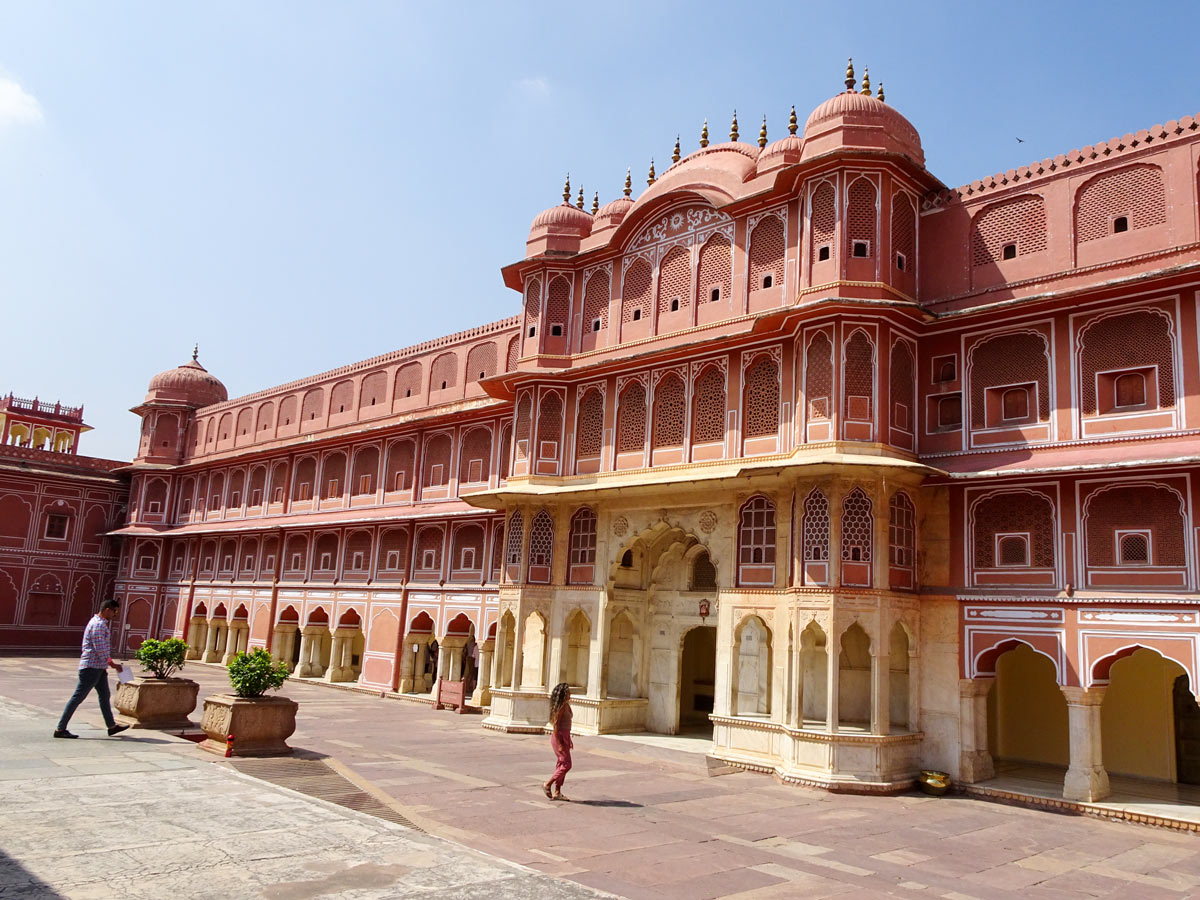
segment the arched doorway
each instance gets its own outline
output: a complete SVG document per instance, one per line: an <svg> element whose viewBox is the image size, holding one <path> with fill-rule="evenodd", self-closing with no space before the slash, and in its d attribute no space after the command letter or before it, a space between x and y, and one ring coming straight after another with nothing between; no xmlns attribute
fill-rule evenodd
<svg viewBox="0 0 1200 900"><path fill-rule="evenodd" d="M1176 677L1173 684L1173 695L1176 759L1176 782L1187 784L1200 785L1200 707L1194 694L1190 688L1188 675L1184 673Z"/></svg>
<svg viewBox="0 0 1200 900"><path fill-rule="evenodd" d="M1070 760L1068 717L1066 700L1057 682L1057 672L1054 662L1023 643L1013 642L1015 646L999 655L995 662L995 681L988 698L988 749L998 768L1001 762L1036 763L1066 767Z"/></svg>
<svg viewBox="0 0 1200 900"><path fill-rule="evenodd" d="M1109 773L1171 782L1200 783L1200 710L1190 689L1188 675L1180 664L1151 649L1137 648L1121 652L1120 657L1107 666L1108 684L1101 707L1101 749L1104 768Z"/></svg>
<svg viewBox="0 0 1200 900"><path fill-rule="evenodd" d="M715 696L717 629L713 626L702 625L691 628L684 634L680 662L679 697L679 731L712 733L712 724L708 717L714 710Z"/></svg>

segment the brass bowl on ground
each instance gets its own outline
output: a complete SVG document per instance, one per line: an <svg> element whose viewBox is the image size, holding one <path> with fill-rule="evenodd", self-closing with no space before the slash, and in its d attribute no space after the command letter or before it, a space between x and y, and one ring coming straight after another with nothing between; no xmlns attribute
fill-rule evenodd
<svg viewBox="0 0 1200 900"><path fill-rule="evenodd" d="M947 793L951 786L951 780L948 773L934 770L922 770L916 780L918 788L923 792L932 796L941 796Z"/></svg>

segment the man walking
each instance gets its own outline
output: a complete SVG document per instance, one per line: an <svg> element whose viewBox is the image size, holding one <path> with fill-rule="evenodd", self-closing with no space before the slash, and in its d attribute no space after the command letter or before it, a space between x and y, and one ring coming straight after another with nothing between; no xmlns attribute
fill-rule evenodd
<svg viewBox="0 0 1200 900"><path fill-rule="evenodd" d="M99 611L89 622L84 632L77 687L67 704L53 736L72 739L79 736L68 731L67 726L73 714L92 689L96 689L101 710L110 737L126 730L129 726L116 724L110 705L110 693L107 678L106 667L111 666L120 674L124 666L112 661L111 654L110 621L114 618L119 608L118 600L110 599L104 602Z"/></svg>

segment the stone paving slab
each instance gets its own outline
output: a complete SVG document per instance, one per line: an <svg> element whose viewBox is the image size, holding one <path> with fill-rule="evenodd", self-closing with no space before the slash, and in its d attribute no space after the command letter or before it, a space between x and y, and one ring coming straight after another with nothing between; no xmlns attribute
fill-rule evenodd
<svg viewBox="0 0 1200 900"><path fill-rule="evenodd" d="M0 697L0 733L9 752L3 764L7 777L0 785L0 897L227 900L235 896L257 896L273 900L304 900L334 896L348 900L402 897L572 899L605 895L380 819L312 799L239 774L187 742L150 732L131 732L112 738L98 728L72 724L79 740L53 740L54 718Z"/></svg>
<svg viewBox="0 0 1200 900"><path fill-rule="evenodd" d="M293 745L330 756L391 798L404 816L431 833L580 885L632 898L687 897L787 898L795 897L1022 898L1026 900L1200 896L1200 836L990 803L963 797L930 798L916 793L887 797L840 795L779 784L769 777L745 772L710 778L694 746L674 753L665 739L649 750L630 738L578 737L566 791L574 803L551 803L538 788L554 765L547 739L539 735L505 735L481 729L479 716L461 716L416 704L294 680L283 689L302 709ZM74 660L0 660L0 696L18 697L34 710L57 711L72 688ZM190 664L183 673L201 683L201 697L226 689L225 672L213 667ZM168 751L154 744L128 753L131 760L153 766L195 750ZM269 851L276 838L248 831L227 846L255 853ZM100 725L97 711L83 706L75 721ZM202 848L220 837L220 827L196 839ZM386 877L374 868L355 874L368 880ZM156 778L178 777L175 771L159 769ZM329 874L305 870L316 883ZM299 831L306 836L317 827L306 823ZM7 756L0 741L0 773Z"/></svg>

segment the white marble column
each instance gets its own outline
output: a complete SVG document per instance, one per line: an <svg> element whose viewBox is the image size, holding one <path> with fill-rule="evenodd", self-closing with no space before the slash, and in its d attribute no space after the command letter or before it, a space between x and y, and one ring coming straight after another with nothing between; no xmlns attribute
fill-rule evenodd
<svg viewBox="0 0 1200 900"><path fill-rule="evenodd" d="M202 658L204 662L213 662L217 661L217 652L216 643L218 630L215 624L208 624L206 628L204 651Z"/></svg>
<svg viewBox="0 0 1200 900"><path fill-rule="evenodd" d="M879 648L878 652L873 652L871 656L871 718L870 727L872 735L887 735L890 731L890 656L883 652L879 641L872 642L872 650Z"/></svg>
<svg viewBox="0 0 1200 900"><path fill-rule="evenodd" d="M471 706L482 707L490 705L491 672L493 655L495 644L495 640L487 640L479 644L479 659L478 680L470 700Z"/></svg>
<svg viewBox="0 0 1200 900"><path fill-rule="evenodd" d="M826 730L830 733L837 733L839 729L839 706L840 647L841 643L840 637L832 620L829 635L827 639L827 713Z"/></svg>
<svg viewBox="0 0 1200 900"><path fill-rule="evenodd" d="M1065 777L1063 795L1064 799L1088 802L1093 802L1106 798L1111 792L1108 776L1103 766L1101 736L1101 706L1105 691L1105 687L1095 686L1087 690L1080 687L1062 686L1061 690L1067 700L1069 724L1070 764Z"/></svg>

